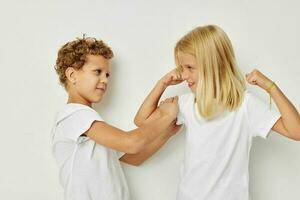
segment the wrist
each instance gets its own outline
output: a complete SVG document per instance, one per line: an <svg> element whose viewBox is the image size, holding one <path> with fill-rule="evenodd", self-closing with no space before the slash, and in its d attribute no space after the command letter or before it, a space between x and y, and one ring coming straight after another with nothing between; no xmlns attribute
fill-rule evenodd
<svg viewBox="0 0 300 200"><path fill-rule="evenodd" d="M164 89L166 89L168 86L163 79L164 78L160 79L157 83L157 86L162 87Z"/></svg>
<svg viewBox="0 0 300 200"><path fill-rule="evenodd" d="M270 81L267 86L265 90L267 93L271 94L272 91L276 88L277 88L277 86L275 82L271 81Z"/></svg>
<svg viewBox="0 0 300 200"><path fill-rule="evenodd" d="M273 94L277 93L280 89L279 88L276 84L269 90L269 93L272 97L273 95Z"/></svg>

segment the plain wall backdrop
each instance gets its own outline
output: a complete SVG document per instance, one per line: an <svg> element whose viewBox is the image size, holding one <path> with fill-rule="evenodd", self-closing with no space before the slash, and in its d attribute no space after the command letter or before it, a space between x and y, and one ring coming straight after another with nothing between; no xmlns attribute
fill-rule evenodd
<svg viewBox="0 0 300 200"><path fill-rule="evenodd" d="M1 1L0 14L1 30L0 34L1 100L0 179L0 200L63 200L63 194L59 183L57 166L51 154L50 134L56 112L66 103L67 97L59 82L53 67L56 59L57 51L63 44L85 33L90 36L102 39L111 46L115 54L112 64L112 76L108 92L103 101L94 107L108 123L126 130L135 128L133 118L140 104L159 78L174 67L173 50L176 41L193 28L200 25L215 24L223 28L230 37L234 47L238 63L244 74L256 68L274 80L299 110L300 106L299 78L300 70L299 42L300 26L299 0L287 0L230 0L226 1L176 0L128 1L117 0L103 1L37 1L13 1ZM250 189L253 200L300 200L300 143L285 138L273 132L267 140L256 138L252 146L250 169ZM183 159L184 147L184 132L182 131L175 136L156 154L142 165L138 167L123 165L131 192L133 200L174 200L179 179L179 169ZM164 97L181 94L189 91L184 83L167 90ZM248 87L267 101L269 96L258 88Z"/></svg>

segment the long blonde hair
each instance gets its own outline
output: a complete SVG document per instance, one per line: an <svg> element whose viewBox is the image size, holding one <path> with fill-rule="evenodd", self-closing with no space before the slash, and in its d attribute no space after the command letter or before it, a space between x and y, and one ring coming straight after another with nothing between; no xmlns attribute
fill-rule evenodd
<svg viewBox="0 0 300 200"><path fill-rule="evenodd" d="M194 29L181 38L177 43L174 50L176 64L178 69L181 69L178 58L178 54L180 52L189 54L195 57L198 69L198 80L196 92L196 101L198 110L201 116L207 119L211 119L227 110L232 111L238 108L241 104L243 100L245 88L245 80L238 67L237 66L232 45L227 35L220 27L213 25L208 25L206 26L198 27Z"/></svg>

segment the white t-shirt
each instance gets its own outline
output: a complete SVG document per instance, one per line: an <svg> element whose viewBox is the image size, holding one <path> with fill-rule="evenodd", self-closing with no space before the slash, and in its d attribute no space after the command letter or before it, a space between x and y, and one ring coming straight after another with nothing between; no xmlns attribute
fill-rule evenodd
<svg viewBox="0 0 300 200"><path fill-rule="evenodd" d="M179 105L178 124L184 123L186 130L186 140L185 159L181 171L181 177L176 200L249 200L249 155L253 137L258 136L266 138L272 127L280 117L279 113L273 109L271 111L268 104L259 99L250 92L246 91L244 100L241 106L236 110L232 112L227 112L217 118L210 121L203 119L197 111L195 103L195 97L193 93L186 94L179 97Z"/></svg>
<svg viewBox="0 0 300 200"><path fill-rule="evenodd" d="M64 189L66 200L130 200L129 192L125 177L119 160L121 153L98 144L87 137L80 136L89 129L94 121L103 121L102 119L96 111L89 107L84 105L71 103L66 105L58 114L55 123L53 130L53 153L59 167L59 175L60 181Z"/></svg>

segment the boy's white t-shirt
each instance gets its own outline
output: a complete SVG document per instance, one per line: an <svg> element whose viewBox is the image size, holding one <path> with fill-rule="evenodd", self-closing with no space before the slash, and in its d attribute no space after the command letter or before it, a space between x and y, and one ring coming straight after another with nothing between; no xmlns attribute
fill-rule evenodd
<svg viewBox="0 0 300 200"><path fill-rule="evenodd" d="M130 200L128 187L126 181L122 168L120 164L119 157L123 154L114 150L98 144L87 137L80 136L89 129L94 121L103 121L102 119L96 111L85 105L72 103L67 105L58 113L53 130L53 153L59 167L59 175L60 181L64 189L66 200Z"/></svg>
<svg viewBox="0 0 300 200"><path fill-rule="evenodd" d="M195 97L193 93L186 94L179 97L179 111L177 124L184 124L186 128L186 140L185 159L181 169L181 177L176 200L247 200L250 198L249 191L249 155L253 137L259 136L265 139L273 126L280 117L280 115L275 109L270 109L269 105L258 98L248 91L246 91L242 105L236 110L232 112L227 112L217 118L210 121L203 119L197 111L195 101Z"/></svg>

